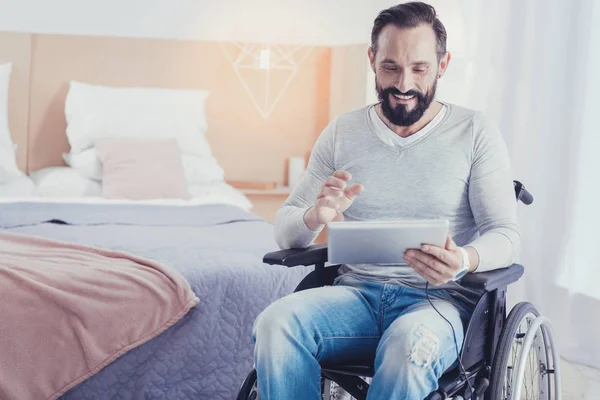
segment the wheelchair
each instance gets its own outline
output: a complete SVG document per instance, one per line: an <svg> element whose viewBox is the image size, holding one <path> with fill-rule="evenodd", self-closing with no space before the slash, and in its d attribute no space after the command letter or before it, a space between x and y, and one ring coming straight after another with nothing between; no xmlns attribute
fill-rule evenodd
<svg viewBox="0 0 600 400"><path fill-rule="evenodd" d="M547 318L540 315L532 303L524 302L517 304L506 317L506 298L507 286L519 280L525 271L522 265L514 264L506 268L484 272L467 274L461 281L461 285L476 290L479 298L469 322L465 327L464 339L458 365L447 370L438 381L438 388L424 400L441 400L445 399L468 400L561 399L560 359L553 341L552 328ZM317 244L304 249L287 249L266 254L263 259L264 263L289 267L314 265L315 269L301 281L295 291L330 285L338 275L339 265L327 266L327 244ZM357 400L366 400L369 385L366 381L374 375L373 360L365 360L357 365L321 363L321 387L323 400L333 399L329 390L334 382ZM242 384L236 400L259 400L256 372L253 368ZM513 181L516 199L527 205L533 203L533 197L519 181Z"/></svg>

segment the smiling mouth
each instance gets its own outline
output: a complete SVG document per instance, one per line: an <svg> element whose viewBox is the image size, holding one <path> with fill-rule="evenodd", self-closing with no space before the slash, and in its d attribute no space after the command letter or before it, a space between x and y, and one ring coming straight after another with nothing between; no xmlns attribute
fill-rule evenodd
<svg viewBox="0 0 600 400"><path fill-rule="evenodd" d="M394 97L399 100L406 101L413 99L416 96L412 95L403 95L393 94L393 98Z"/></svg>

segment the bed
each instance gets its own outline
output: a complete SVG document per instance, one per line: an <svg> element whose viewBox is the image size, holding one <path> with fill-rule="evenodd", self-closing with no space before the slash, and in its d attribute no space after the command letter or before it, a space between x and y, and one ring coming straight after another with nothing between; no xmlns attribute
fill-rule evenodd
<svg viewBox="0 0 600 400"><path fill-rule="evenodd" d="M251 330L254 319L269 303L293 290L308 270L264 265L261 256L275 248L271 224L238 206L215 201L214 196L208 205L198 201L183 205L173 201L151 202L123 202L98 199L43 200L34 198L17 200L4 198L0 203L0 230L39 236L127 252L164 263L181 272L201 301L181 321L156 338L130 351L90 378L64 394L63 399L232 399L252 363L252 347Z"/></svg>
<svg viewBox="0 0 600 400"><path fill-rule="evenodd" d="M230 96L244 90L218 44L186 42L19 34L1 34L0 65L0 233L19 234L122 251L166 264L184 277L200 301L181 320L155 338L132 349L62 395L62 399L233 399L253 360L251 330L254 319L268 304L292 291L308 272L307 268L289 268L262 264L262 255L276 248L271 224L253 214L244 196L224 182L225 172L237 180L265 179L281 181L283 160L308 151L328 117L327 107L315 107L313 101L328 103L319 83L328 78L327 49L314 51L310 68L299 75L292 102L265 121L256 114L253 104ZM106 177L99 163L98 142L107 139L132 140L177 140L190 199L125 200L106 196ZM289 114L300 115L283 137L278 126L289 123ZM247 151L257 143L274 157L265 158L262 152ZM56 369L68 366L68 360L56 359ZM35 396L15 397L19 400L27 400ZM0 399L4 397L0 378Z"/></svg>

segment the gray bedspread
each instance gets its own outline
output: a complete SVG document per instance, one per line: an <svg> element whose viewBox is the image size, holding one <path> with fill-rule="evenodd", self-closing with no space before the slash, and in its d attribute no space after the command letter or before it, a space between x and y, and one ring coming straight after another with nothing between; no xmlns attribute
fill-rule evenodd
<svg viewBox="0 0 600 400"><path fill-rule="evenodd" d="M262 264L262 255L277 249L270 224L252 214L232 206L221 205L186 206L110 205L37 203L0 204L0 229L123 251L162 262L178 270L188 281L201 302L177 324L158 337L130 351L98 373L64 395L61 399L234 399L239 386L252 365L252 349L251 330L254 319L271 302L291 292L309 271L306 267L290 268ZM57 360L57 369L64 360Z"/></svg>

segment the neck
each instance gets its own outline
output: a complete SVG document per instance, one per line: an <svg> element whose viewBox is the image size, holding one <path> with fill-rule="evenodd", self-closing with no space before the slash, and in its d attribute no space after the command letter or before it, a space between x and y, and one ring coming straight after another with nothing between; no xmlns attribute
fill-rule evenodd
<svg viewBox="0 0 600 400"><path fill-rule="evenodd" d="M438 114L442 107L442 104L436 101L433 101L428 108L421 118L417 122L410 126L398 126L391 123L385 116L381 108L381 103L378 103L375 107L376 112L383 122L395 133L399 136L404 138L408 137L417 132L427 125Z"/></svg>

